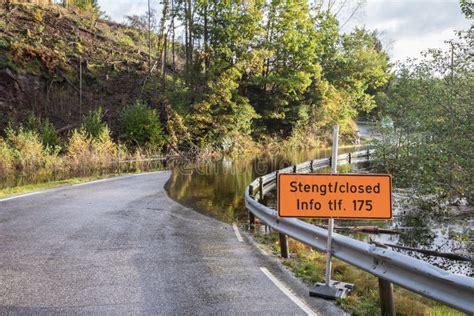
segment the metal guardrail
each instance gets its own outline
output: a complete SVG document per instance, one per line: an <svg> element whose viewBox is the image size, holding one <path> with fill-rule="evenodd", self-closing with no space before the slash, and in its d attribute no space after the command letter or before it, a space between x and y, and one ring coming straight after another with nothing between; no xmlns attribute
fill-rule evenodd
<svg viewBox="0 0 474 316"><path fill-rule="evenodd" d="M398 285L421 295L448 305L469 314L474 314L474 278L450 273L421 260L396 252L338 234L333 234L331 252L333 256L370 273L384 280ZM268 207L258 202L270 191L276 189L276 181L278 172L312 172L330 166L330 158L309 161L274 172L256 179L248 186L245 195L246 206L253 216L258 218L273 229L280 233L280 241L283 234L321 251L326 251L327 235L327 230L297 219L289 218L279 218L276 210ZM372 151L368 150L338 156L338 162L345 163L353 163L359 161L368 161ZM282 248L282 256L288 257L286 241Z"/></svg>

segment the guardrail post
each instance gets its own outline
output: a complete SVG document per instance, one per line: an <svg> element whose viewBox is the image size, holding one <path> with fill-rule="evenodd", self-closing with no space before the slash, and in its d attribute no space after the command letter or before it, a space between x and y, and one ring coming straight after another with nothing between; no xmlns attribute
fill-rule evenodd
<svg viewBox="0 0 474 316"><path fill-rule="evenodd" d="M293 167L293 173L296 173L297 171L297 167L295 164Z"/></svg>
<svg viewBox="0 0 474 316"><path fill-rule="evenodd" d="M378 278L379 287L379 291L381 311L381 315L384 316L394 316L395 314L394 304L393 299L393 288L392 283L384 279L380 278Z"/></svg>
<svg viewBox="0 0 474 316"><path fill-rule="evenodd" d="M348 163L351 164L352 160L352 154L350 153L348 153Z"/></svg>
<svg viewBox="0 0 474 316"><path fill-rule="evenodd" d="M367 151L367 161L370 161L370 149L368 146Z"/></svg>
<svg viewBox="0 0 474 316"><path fill-rule="evenodd" d="M263 179L261 176L259 179L259 202L263 202L264 198L263 189Z"/></svg>
<svg viewBox="0 0 474 316"><path fill-rule="evenodd" d="M289 256L288 237L287 235L280 233L279 232L279 237L281 253L281 257L286 258L290 257Z"/></svg>
<svg viewBox="0 0 474 316"><path fill-rule="evenodd" d="M314 171L313 164L313 160L311 160L310 163L310 172L313 173Z"/></svg>
<svg viewBox="0 0 474 316"><path fill-rule="evenodd" d="M255 228L255 215L249 210L248 209L249 226L250 230L253 232ZM250 185L249 188L249 196L252 197L253 197L253 186Z"/></svg>

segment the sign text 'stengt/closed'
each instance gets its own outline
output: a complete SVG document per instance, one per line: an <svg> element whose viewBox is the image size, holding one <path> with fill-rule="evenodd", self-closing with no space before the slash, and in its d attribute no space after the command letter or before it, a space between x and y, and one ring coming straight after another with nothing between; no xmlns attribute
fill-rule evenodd
<svg viewBox="0 0 474 316"><path fill-rule="evenodd" d="M278 174L278 212L280 217L340 218L390 219L392 215L391 190L391 175L355 174L291 174Z"/></svg>

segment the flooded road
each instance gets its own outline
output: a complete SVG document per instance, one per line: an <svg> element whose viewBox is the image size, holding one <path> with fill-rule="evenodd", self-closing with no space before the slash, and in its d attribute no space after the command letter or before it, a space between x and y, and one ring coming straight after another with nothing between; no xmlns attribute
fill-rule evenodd
<svg viewBox="0 0 474 316"><path fill-rule="evenodd" d="M197 164L187 163L178 164L172 167L172 175L166 186L167 193L175 200L204 214L228 223L235 222L245 222L247 218L243 196L247 186L253 179L279 169L309 160L330 156L330 150L303 150L283 153L275 155L263 155L256 157L241 157L234 159L227 157L217 160L202 161ZM342 220L335 221L338 226L376 226L397 231L400 234L374 234L346 231L339 232L368 242L372 239L378 242L447 253L454 253L468 257L472 256L473 248L472 237L473 220L472 215L466 214L457 217L441 218L434 218L429 212L407 206L407 202L409 197L406 193L394 192L395 201L394 206L394 219L389 221L364 221ZM433 256L423 255L418 252L399 249L392 249L429 262L450 272L473 276L473 261L459 261ZM274 206L275 196L270 194L267 199L268 206ZM359 172L346 166L341 168L340 172ZM356 148L342 148L339 153L354 152ZM324 225L326 221L314 221L315 223Z"/></svg>

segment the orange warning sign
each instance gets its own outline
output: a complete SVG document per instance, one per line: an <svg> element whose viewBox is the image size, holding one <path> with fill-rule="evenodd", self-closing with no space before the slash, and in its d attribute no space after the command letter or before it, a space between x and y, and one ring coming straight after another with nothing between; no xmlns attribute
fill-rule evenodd
<svg viewBox="0 0 474 316"><path fill-rule="evenodd" d="M359 174L285 174L278 174L278 213L280 217L315 218L360 219L392 219L391 185L391 175Z"/></svg>

